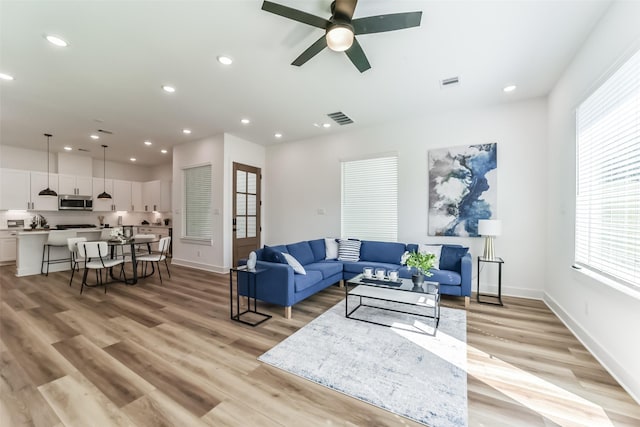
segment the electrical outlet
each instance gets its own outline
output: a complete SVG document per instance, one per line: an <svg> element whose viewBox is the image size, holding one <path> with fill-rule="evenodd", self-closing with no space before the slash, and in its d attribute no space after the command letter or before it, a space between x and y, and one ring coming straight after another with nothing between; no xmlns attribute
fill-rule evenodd
<svg viewBox="0 0 640 427"><path fill-rule="evenodd" d="M585 301L584 308L584 312L587 317L589 314L589 309L588 302Z"/></svg>
<svg viewBox="0 0 640 427"><path fill-rule="evenodd" d="M201 257L201 252L199 251L197 251L197 257Z"/></svg>

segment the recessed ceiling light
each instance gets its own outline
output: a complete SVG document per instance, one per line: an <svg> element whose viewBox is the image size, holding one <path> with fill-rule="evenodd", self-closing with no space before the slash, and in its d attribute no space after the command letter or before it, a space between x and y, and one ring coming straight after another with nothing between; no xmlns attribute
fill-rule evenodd
<svg viewBox="0 0 640 427"><path fill-rule="evenodd" d="M330 123L323 123L322 127L324 128L328 128L332 126L331 125Z"/></svg>
<svg viewBox="0 0 640 427"><path fill-rule="evenodd" d="M219 62L224 65L230 65L234 62L233 61L230 57L224 56L218 56L217 58L218 62Z"/></svg>
<svg viewBox="0 0 640 427"><path fill-rule="evenodd" d="M100 139L99 138L99 136L95 134L90 135L90 138L96 140Z"/></svg>
<svg viewBox="0 0 640 427"><path fill-rule="evenodd" d="M191 130L189 129L184 129L182 130L183 134L191 134Z"/></svg>
<svg viewBox="0 0 640 427"><path fill-rule="evenodd" d="M276 138L281 138L283 135L280 133L275 133L274 136Z"/></svg>
<svg viewBox="0 0 640 427"><path fill-rule="evenodd" d="M131 160L129 161L135 162L137 159L133 157L129 159Z"/></svg>
<svg viewBox="0 0 640 427"><path fill-rule="evenodd" d="M0 79L7 80L14 80L14 77L8 74L2 73L0 73Z"/></svg>
<svg viewBox="0 0 640 427"><path fill-rule="evenodd" d="M148 141L144 141L144 144L147 146L151 146L152 144L152 142L147 140Z"/></svg>
<svg viewBox="0 0 640 427"><path fill-rule="evenodd" d="M241 123L244 124L249 124L250 122L250 120L246 118L242 118L244 119L241 119Z"/></svg>
<svg viewBox="0 0 640 427"><path fill-rule="evenodd" d="M61 47L66 47L69 45L66 41L59 37L51 35L46 35L46 40L55 45Z"/></svg>
<svg viewBox="0 0 640 427"><path fill-rule="evenodd" d="M516 85L509 85L503 88L504 93L505 92L511 92L515 90L516 89Z"/></svg>
<svg viewBox="0 0 640 427"><path fill-rule="evenodd" d="M168 85L163 85L162 88L165 92L172 93L173 93L177 90L173 87Z"/></svg>
<svg viewBox="0 0 640 427"><path fill-rule="evenodd" d="M162 154L166 154L167 152L167 150L166 149L162 149L161 152Z"/></svg>
<svg viewBox="0 0 640 427"><path fill-rule="evenodd" d="M64 150L68 151L72 151L72 147L66 146L64 146Z"/></svg>

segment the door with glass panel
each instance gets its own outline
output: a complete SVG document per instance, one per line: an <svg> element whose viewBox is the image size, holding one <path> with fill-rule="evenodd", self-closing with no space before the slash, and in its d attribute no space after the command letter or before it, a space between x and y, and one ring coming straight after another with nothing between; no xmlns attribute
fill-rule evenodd
<svg viewBox="0 0 640 427"><path fill-rule="evenodd" d="M261 196L260 192L261 172L260 168L234 163L233 166L233 192L234 196L233 207L233 266L237 266L238 260L243 258L247 258L250 252L260 247L260 241L261 221L260 216Z"/></svg>

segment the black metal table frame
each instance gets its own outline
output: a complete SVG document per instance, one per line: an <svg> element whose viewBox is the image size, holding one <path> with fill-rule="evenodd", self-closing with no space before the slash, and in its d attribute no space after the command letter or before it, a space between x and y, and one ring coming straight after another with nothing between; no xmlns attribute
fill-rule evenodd
<svg viewBox="0 0 640 427"><path fill-rule="evenodd" d="M267 269L260 269L248 270L245 265L241 267L233 268L230 269L230 319L254 327L261 324L272 317L271 315L257 311L257 300L256 296L257 292L257 276ZM240 311L239 275L239 274L243 273L247 275L247 295L243 297L247 298L247 309L241 312ZM241 316L248 313L252 313L264 317L256 322L250 322L241 318ZM236 274L236 285L235 298L234 298L233 283L233 279L234 271ZM251 300L253 300L253 310L251 307ZM234 299L235 299L235 314L234 314Z"/></svg>
<svg viewBox="0 0 640 427"><path fill-rule="evenodd" d="M501 295L501 288L502 266L504 261L501 257L496 257L492 259L488 259L481 256L479 256L477 262L477 269L478 273L477 278L477 290L476 294L478 303L494 305L503 306ZM480 292L480 262L487 263L497 263L499 267L498 268L498 294L489 294ZM494 301L481 301L480 297L496 298L498 302Z"/></svg>
<svg viewBox="0 0 640 427"><path fill-rule="evenodd" d="M358 282L352 282L358 276L345 282L345 317L351 319L382 326L391 327L392 325L382 323L351 316L361 307L368 307L410 315L435 319L436 322L433 334L434 336L439 325L440 315L440 294L439 290L435 293L424 293L412 292L419 295L433 296L434 300L434 315L423 314L372 305L362 303L362 298L366 298L383 301L391 302L418 307L419 305L386 298L381 298L369 296L355 295L349 295L349 288L350 284L354 288L358 286L367 286L376 287L369 284ZM359 297L359 302L357 306L350 311L348 301L350 296L355 296ZM395 289L396 292L411 292L407 290ZM392 287L378 287L376 288L394 290ZM440 285L434 282L431 282L433 284Z"/></svg>
<svg viewBox="0 0 640 427"><path fill-rule="evenodd" d="M159 242L159 239L153 238L155 239L138 239L138 242L134 239L130 239L123 242L117 242L110 240L106 241L111 251L111 257L117 256L115 248L130 245L131 250L130 255L133 268L133 276L129 281L128 279L122 280L116 278L113 274L113 268L110 269L110 274L113 280L121 282L127 285L133 285L137 284L138 279L152 276L156 270L152 262L152 268L151 273L147 275L143 274L139 276L137 273L137 264L135 247L141 245L147 245L147 249L151 254L151 244Z"/></svg>

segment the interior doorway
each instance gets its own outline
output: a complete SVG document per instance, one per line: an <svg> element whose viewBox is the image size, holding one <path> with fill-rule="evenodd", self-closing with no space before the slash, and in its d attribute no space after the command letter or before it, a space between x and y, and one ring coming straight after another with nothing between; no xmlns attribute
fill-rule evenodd
<svg viewBox="0 0 640 427"><path fill-rule="evenodd" d="M232 265L237 267L239 259L247 258L250 252L261 247L260 237L261 227L261 169L256 167L233 162L233 236L232 240L233 248L233 254Z"/></svg>

